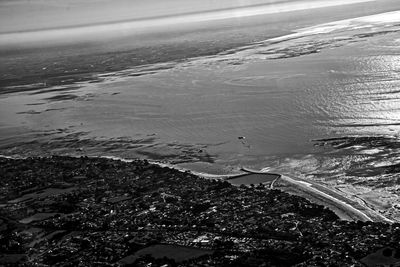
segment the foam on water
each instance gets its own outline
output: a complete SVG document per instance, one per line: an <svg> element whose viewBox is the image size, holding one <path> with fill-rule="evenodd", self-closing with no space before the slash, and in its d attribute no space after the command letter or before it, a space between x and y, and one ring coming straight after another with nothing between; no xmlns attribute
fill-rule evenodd
<svg viewBox="0 0 400 267"><path fill-rule="evenodd" d="M377 148L373 149L365 149L361 151L363 154L372 155L377 154L382 152L384 150Z"/></svg>

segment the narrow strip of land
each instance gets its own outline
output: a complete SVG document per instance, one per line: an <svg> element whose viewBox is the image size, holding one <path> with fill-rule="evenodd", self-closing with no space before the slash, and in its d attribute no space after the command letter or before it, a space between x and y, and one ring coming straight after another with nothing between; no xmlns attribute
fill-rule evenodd
<svg viewBox="0 0 400 267"><path fill-rule="evenodd" d="M307 197L307 195L313 199L317 200L321 204L330 208L342 219L347 220L374 221L372 218L362 211L359 210L344 201L340 200L333 194L329 194L328 192L324 192L316 188L310 183L302 181L296 180L287 176L282 176L281 179L290 184L296 187L297 191L300 191L304 193L303 196Z"/></svg>
<svg viewBox="0 0 400 267"><path fill-rule="evenodd" d="M312 201L316 202L329 208L337 214L342 220L367 221L382 221L392 223L395 221L386 218L369 207L356 202L350 199L346 196L338 193L328 187L309 181L305 181L301 179L297 179L287 176L274 173L253 170L246 168L242 168L241 170L248 173L272 175L278 175L278 178L273 181L270 185L270 188L273 188L277 180L281 180L288 185L284 190L290 193L298 194Z"/></svg>

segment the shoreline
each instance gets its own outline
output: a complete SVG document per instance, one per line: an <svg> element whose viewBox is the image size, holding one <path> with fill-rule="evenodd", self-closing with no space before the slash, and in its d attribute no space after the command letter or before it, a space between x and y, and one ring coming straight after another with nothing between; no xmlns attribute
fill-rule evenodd
<svg viewBox="0 0 400 267"><path fill-rule="evenodd" d="M352 205L350 200L345 195L341 195L328 187L312 182L303 180L299 178L293 178L285 175L254 170L243 167L239 168L243 173L228 174L224 175L216 175L198 172L194 171L170 164L149 160L145 160L152 164L162 167L166 167L183 173L187 172L204 179L214 179L228 182L232 179L245 177L247 175L262 174L279 176L272 181L268 181L262 184L270 183L270 189L276 189L294 195L298 195L313 202L313 203L321 205L333 211L341 220L354 221L386 222L391 224L396 223L396 221L389 219L378 213L370 207L364 206L358 203L363 209L356 208L354 204ZM140 159L128 159L112 156L102 156L98 157L88 156L89 159L101 158L105 159L114 160L130 163ZM284 181L290 188L279 186L274 188L274 184L280 181ZM15 159L25 159L29 157L12 157L0 155L0 158ZM81 158L78 156L70 156L68 157ZM345 199L340 201L339 197ZM47 157L36 157L39 158L49 158ZM231 183L229 183L235 186L240 186ZM315 187L320 187L319 189Z"/></svg>
<svg viewBox="0 0 400 267"><path fill-rule="evenodd" d="M214 179L228 181L232 179L243 177L247 175L256 174L279 175L280 176L271 183L272 187L277 181L282 180L294 187L290 193L291 190L286 191L281 187L275 188L293 195L297 195L292 191L301 191L300 196L325 207L331 210L342 220L380 222L384 222L392 224L397 222L380 214L371 208L365 205L361 205L363 210L358 209L351 204L352 200L348 199L344 194L342 195L327 187L313 182L303 180L299 178L295 178L280 174L254 170L244 167L239 168L242 173L235 173L222 175L210 174L202 172L198 172L187 169L171 164L148 160L149 163L157 165L161 167L166 167L183 172L188 172L205 179ZM105 158L120 160L128 162L132 162L134 160L128 160L117 157L106 157ZM324 188L327 192L323 192L322 190L315 188L315 186ZM336 195L348 201L341 200L337 197L334 196ZM269 181L264 183L270 183Z"/></svg>
<svg viewBox="0 0 400 267"><path fill-rule="evenodd" d="M223 180L205 179L191 173L163 167L144 160L134 160L130 163L101 157L85 157L54 156L50 157L29 157L25 159L1 158L2 189L4 193L2 200L5 204L0 211L0 239L4 245L4 255L0 256L0 264L18 264L52 266L58 264L82 265L89 266L94 262L108 264L144 266L154 262L156 266L166 266L170 259L179 260L178 256L187 252L187 261L180 265L189 267L194 263L198 266L251 266L248 260L264 262L269 266L358 266L362 263L368 263L376 253L386 248L399 249L397 245L400 237L400 224L391 224L380 222L342 220L331 210L297 195L293 195L280 190L271 190L264 186L235 186ZM211 252L204 259L198 248L206 249ZM149 253L151 257L140 258L143 252ZM376 261L385 263L386 257ZM400 260L396 258L392 261L396 263Z"/></svg>
<svg viewBox="0 0 400 267"><path fill-rule="evenodd" d="M273 183L274 183L280 179L289 184L292 188L288 190L288 193L295 194L289 191L297 191L299 195L310 200L311 201L324 206L330 209L337 214L339 218L346 220L353 220L370 221L374 222L378 221L382 221L390 223L395 223L395 221L385 217L366 205L362 205L359 203L363 209L357 208L351 204L351 200L347 198L345 194L340 194L329 188L311 181L306 181L299 178L294 178L284 175L279 174L279 176ZM242 170L249 173L258 174L278 175L278 174L253 170L246 168L242 168ZM346 200L340 200L339 197L335 197L337 195ZM281 190L287 192L282 188L278 188Z"/></svg>
<svg viewBox="0 0 400 267"><path fill-rule="evenodd" d="M216 179L228 181L232 179L241 178L247 175L258 174L274 175L279 176L271 182L270 181L264 182L272 185L271 189L273 189L274 184L280 180L283 180L292 186L292 191L301 191L300 196L320 205L328 208L334 212L340 219L345 220L358 221L385 222L393 224L395 221L385 217L366 205L361 205L362 209L357 208L353 205L349 203L354 202L345 196L345 194L340 194L332 189L317 183L309 181L305 181L299 178L295 178L280 174L254 170L244 167L239 168L243 173L220 175L215 175L197 172L179 167L175 166L172 164L166 164L150 161L149 162L160 166L172 168L183 172L188 171L200 177L207 179ZM295 195L297 195L290 190L286 191L281 187L277 187L276 189ZM316 186L324 189L323 190L316 188ZM340 200L338 196L346 200Z"/></svg>

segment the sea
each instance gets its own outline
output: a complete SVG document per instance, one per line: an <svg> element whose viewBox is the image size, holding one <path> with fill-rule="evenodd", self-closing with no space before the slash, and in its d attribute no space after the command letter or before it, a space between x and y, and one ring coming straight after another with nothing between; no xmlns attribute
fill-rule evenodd
<svg viewBox="0 0 400 267"><path fill-rule="evenodd" d="M294 15L289 12L231 20L224 18L210 26L208 22L194 29L181 29L162 34L128 36L101 42L28 47L24 44L18 47L0 46L1 63L0 94L0 155L18 157L61 155L84 156L105 156L132 159L138 158L161 162L208 175L222 175L238 173L242 167L275 172L324 184L348 197L372 207L392 220L400 220L400 5L392 0L390 5L372 5L361 9L345 7L318 10L310 19L310 11L299 11ZM0 34L0 44L9 43L9 36Z"/></svg>

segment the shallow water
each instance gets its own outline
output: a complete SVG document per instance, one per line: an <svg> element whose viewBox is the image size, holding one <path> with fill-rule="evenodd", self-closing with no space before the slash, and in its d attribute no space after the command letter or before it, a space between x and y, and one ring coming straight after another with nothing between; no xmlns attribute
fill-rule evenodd
<svg viewBox="0 0 400 267"><path fill-rule="evenodd" d="M35 151L39 153L57 151L70 148L69 154L81 150L89 154L109 153L126 157L147 156L153 159L168 160L178 163L191 163L195 161L219 164L226 167L242 165L261 167L266 166L264 162L297 154L308 155L323 151L313 146L312 140L329 137L359 135L396 135L400 128L399 53L397 49L400 36L396 25L379 25L360 30L354 30L355 26L340 29L341 22L335 25L336 32L323 35L316 40L313 35L305 34L277 42L263 43L232 51L226 54L197 59L181 63L161 63L119 72L98 75L93 82L78 82L28 91L19 87L16 94L4 95L1 100L2 126L2 143L5 154ZM13 147L9 144L28 141L30 137L32 149L23 144ZM53 140L42 144L41 138ZM327 28L321 25L322 32ZM359 37L363 34L369 37Z"/></svg>
<svg viewBox="0 0 400 267"><path fill-rule="evenodd" d="M256 43L219 54L177 62L156 63L124 70L95 73L90 77L63 76L52 85L8 85L1 88L5 93L0 96L0 154L18 156L61 154L115 156L126 158L145 158L173 163L199 172L214 173L230 173L244 166L257 169L269 167L274 171L316 180L334 187L344 193L364 200L396 217L399 212L397 207L399 185L397 172L382 167L398 164L400 121L400 36L398 15L388 14L380 19L373 17L341 22L300 30L292 35ZM313 140L349 136L361 136L380 137L375 140L345 140L349 145L337 147L337 141L321 141L317 147ZM382 143L381 136L388 138Z"/></svg>
<svg viewBox="0 0 400 267"><path fill-rule="evenodd" d="M256 185L268 183L271 183L279 177L280 176L269 174L244 174L246 175L239 176L228 180L228 182L234 185Z"/></svg>

